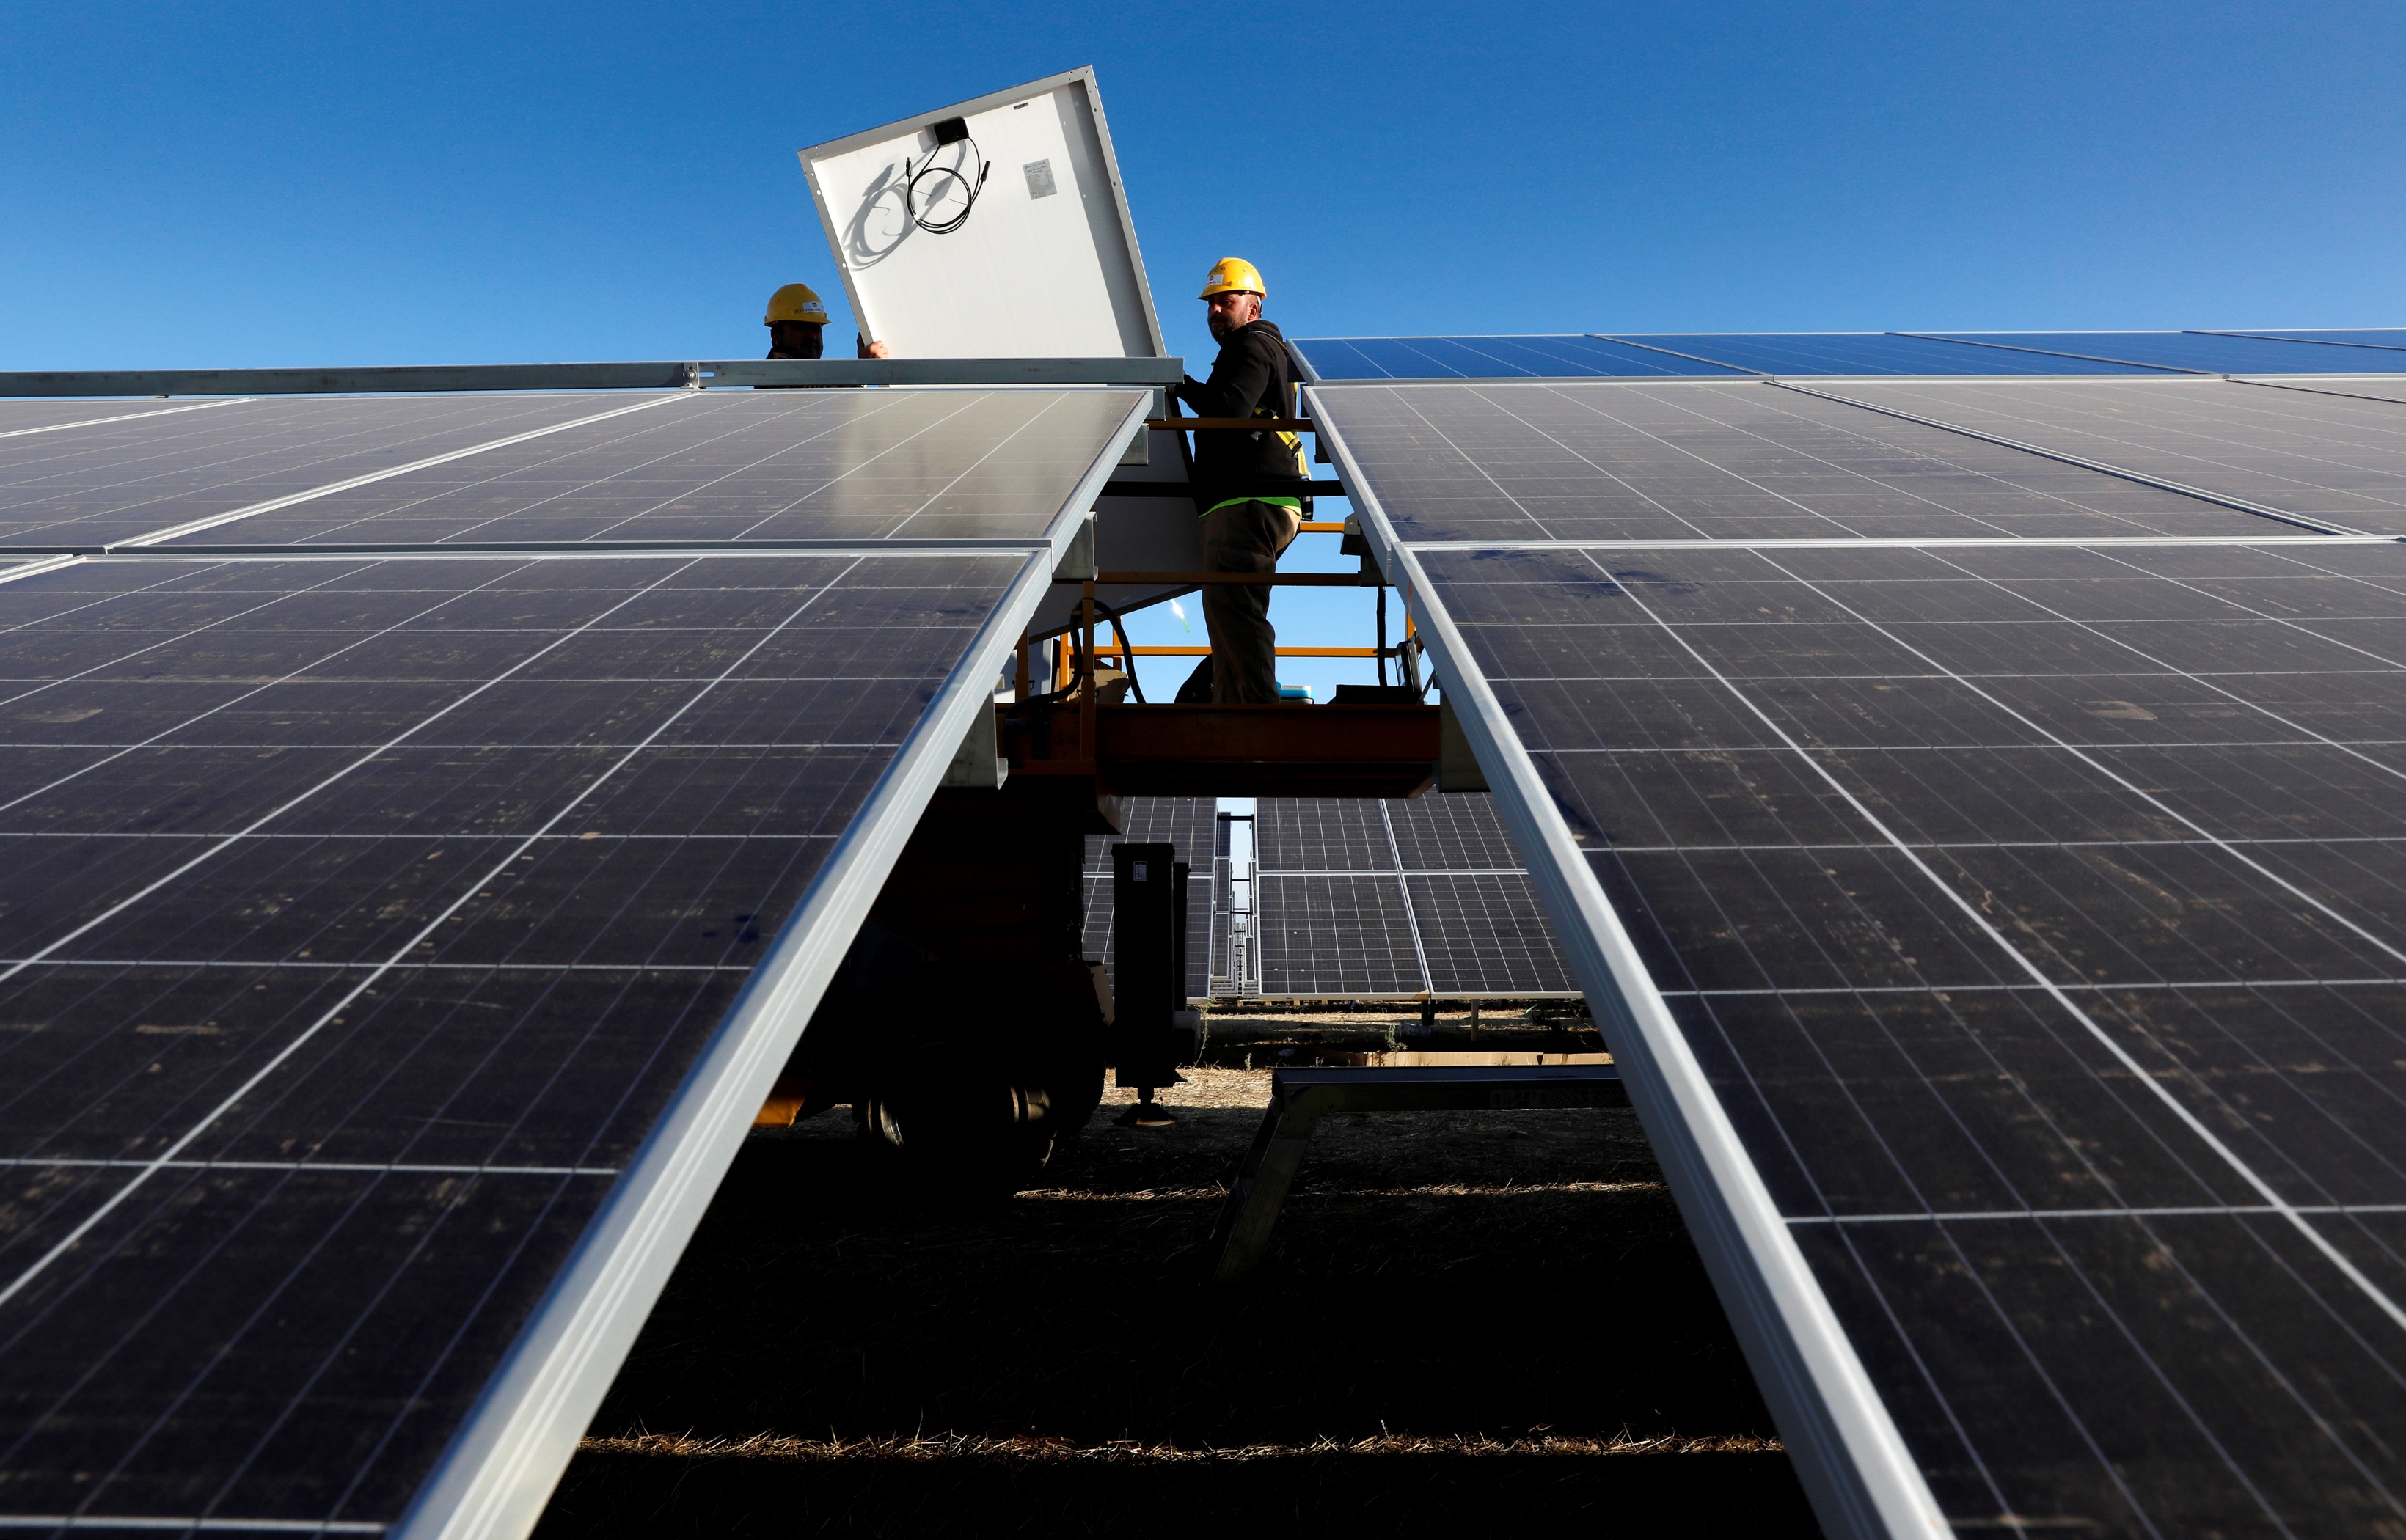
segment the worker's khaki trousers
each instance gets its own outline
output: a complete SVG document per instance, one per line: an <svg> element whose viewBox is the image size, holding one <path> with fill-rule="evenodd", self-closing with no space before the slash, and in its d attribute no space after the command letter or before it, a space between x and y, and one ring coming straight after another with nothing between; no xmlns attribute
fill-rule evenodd
<svg viewBox="0 0 2406 1540"><path fill-rule="evenodd" d="M1203 586L1202 602L1212 656L1212 699L1215 703L1275 703L1278 699L1274 631L1267 614L1273 589L1268 586L1215 584ZM1218 506L1202 517L1202 537L1206 572L1274 572L1279 557L1297 534L1301 516L1295 510L1261 502L1245 502Z"/></svg>

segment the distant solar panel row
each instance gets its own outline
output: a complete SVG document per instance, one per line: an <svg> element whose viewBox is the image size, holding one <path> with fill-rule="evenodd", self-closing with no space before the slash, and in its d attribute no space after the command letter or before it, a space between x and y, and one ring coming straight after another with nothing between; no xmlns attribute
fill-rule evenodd
<svg viewBox="0 0 2406 1540"><path fill-rule="evenodd" d="M1451 794L1408 800L1262 799L1257 803L1254 924L1261 943L1261 993L1270 997L1338 998L1387 996L1524 996L1573 993L1565 961L1545 923L1521 864L1485 794Z"/></svg>
<svg viewBox="0 0 2406 1540"><path fill-rule="evenodd" d="M1714 377L1738 374L1803 376L1999 374L2065 375L2080 374L2406 373L2406 331L2288 334L2229 332L1963 333L1909 332L1617 334L1296 339L1295 346L1319 380L1559 378L1672 376Z"/></svg>
<svg viewBox="0 0 2406 1540"><path fill-rule="evenodd" d="M124 551L0 567L0 836L12 873L0 911L0 1529L346 1533L527 1527L857 922L1146 401L1136 391L901 391L261 401L64 417L52 403L0 403L0 544Z"/></svg>
<svg viewBox="0 0 2406 1540"><path fill-rule="evenodd" d="M1256 799L1253 928L1259 939L1261 993L1278 998L1352 998L1365 996L1532 996L1577 992L1490 799L1481 793L1383 802L1356 799ZM1126 803L1127 827L1121 836L1088 838L1084 955L1106 960L1111 941L1110 845L1120 842L1173 842L1192 868L1188 950L1189 998L1209 998L1210 978L1232 976L1222 924L1211 914L1210 875L1217 804L1209 798L1133 798Z"/></svg>
<svg viewBox="0 0 2406 1540"><path fill-rule="evenodd" d="M1896 1535L2059 1528L2101 1534L2376 1533L2406 1522L2392 1451L2406 1436L2405 958L2406 554L2396 541L2406 403L2208 379L1816 385L1315 386L1307 397L1459 708L1830 1531ZM1781 428L1789 401L1839 398L1899 417ZM1666 433L1665 403L1695 395L1692 427ZM2308 534L2299 517L2374 536Z"/></svg>
<svg viewBox="0 0 2406 1540"><path fill-rule="evenodd" d="M1191 1001L1211 997L1210 978L1226 970L1225 961L1217 955L1224 941L1214 922L1212 886L1218 804L1214 798L1137 798L1125 799L1125 828L1117 836L1088 836L1083 878L1084 903L1082 948L1084 958L1108 964L1114 958L1111 845L1118 843L1171 843L1189 869L1186 940L1186 997Z"/></svg>

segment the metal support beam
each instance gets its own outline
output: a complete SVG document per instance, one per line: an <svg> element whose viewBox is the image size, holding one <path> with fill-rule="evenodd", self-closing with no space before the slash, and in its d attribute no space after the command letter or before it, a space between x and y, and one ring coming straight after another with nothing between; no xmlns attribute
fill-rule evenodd
<svg viewBox="0 0 2406 1540"><path fill-rule="evenodd" d="M0 397L188 396L628 389L662 390L708 388L894 386L1174 386L1184 376L1182 359L1067 358L1030 359L752 360L303 368L0 372Z"/></svg>
<svg viewBox="0 0 2406 1540"><path fill-rule="evenodd" d="M1338 1112L1431 1111L1626 1107L1630 1104L1616 1066L1570 1065L1558 1067L1467 1067L1281 1069L1273 1075L1271 1102L1222 1208L1209 1250L1213 1282L1231 1282L1250 1272L1266 1253L1273 1227L1317 1124L1324 1117Z"/></svg>

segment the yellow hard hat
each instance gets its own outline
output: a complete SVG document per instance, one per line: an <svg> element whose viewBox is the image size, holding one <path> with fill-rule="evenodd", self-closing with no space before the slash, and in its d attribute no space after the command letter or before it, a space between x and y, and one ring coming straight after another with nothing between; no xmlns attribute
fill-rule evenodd
<svg viewBox="0 0 2406 1540"><path fill-rule="evenodd" d="M1250 292L1266 297L1266 288L1259 273L1249 261L1232 257L1220 260L1211 269L1199 299L1208 299L1221 293L1234 291Z"/></svg>
<svg viewBox="0 0 2406 1540"><path fill-rule="evenodd" d="M769 300L763 325L773 325L780 322L799 322L816 325L828 324L828 316L824 303L812 288L800 283L791 283L779 288Z"/></svg>

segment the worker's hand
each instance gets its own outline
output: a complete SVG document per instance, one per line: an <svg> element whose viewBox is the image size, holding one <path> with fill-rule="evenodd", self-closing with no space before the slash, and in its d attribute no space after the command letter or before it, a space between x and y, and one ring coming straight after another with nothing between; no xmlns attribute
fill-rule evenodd
<svg viewBox="0 0 2406 1540"><path fill-rule="evenodd" d="M863 359L885 359L892 356L890 345L883 341L870 342L856 333L856 356Z"/></svg>

